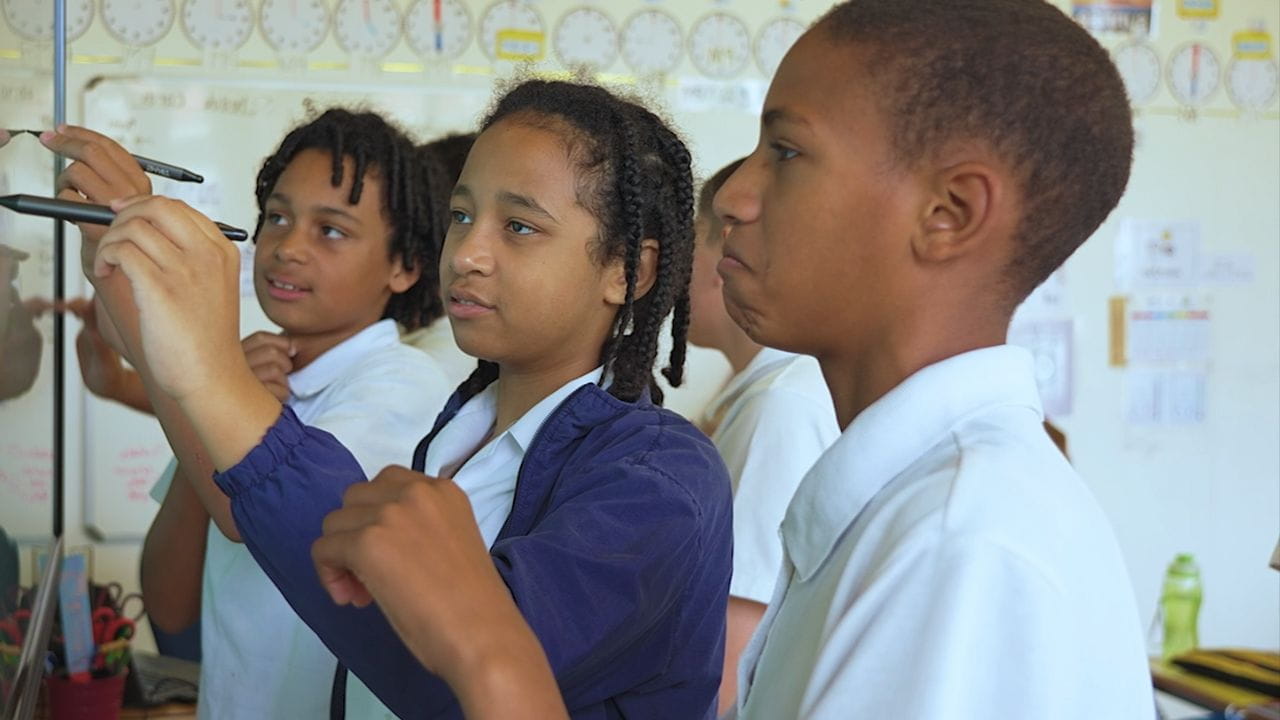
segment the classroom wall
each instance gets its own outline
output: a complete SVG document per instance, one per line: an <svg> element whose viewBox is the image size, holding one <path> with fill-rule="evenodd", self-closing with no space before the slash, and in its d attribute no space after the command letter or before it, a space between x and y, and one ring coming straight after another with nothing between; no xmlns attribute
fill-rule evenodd
<svg viewBox="0 0 1280 720"><path fill-rule="evenodd" d="M1280 8L1273 0L1224 1L1213 19L1181 18L1179 0L1156 0L1150 34L1098 31L1102 44L1118 53L1134 89L1139 142L1131 187L1116 213L1021 314L1013 338L1037 351L1053 420L1068 433L1071 455L1116 527L1144 619L1152 615L1165 565L1177 551L1197 553L1206 585L1200 637L1205 644L1280 646L1280 578L1265 562L1280 533L1280 316L1280 119L1274 95L1257 108L1246 107L1276 61L1275 42L1254 64L1232 65L1233 55L1259 53L1256 32L1276 33ZM72 14L92 11L88 28L72 45L68 100L72 120L111 132L138 151L201 170L210 179L202 189L157 183L230 224L252 225L251 178L257 162L307 106L366 97L424 137L468 126L486 105L494 82L520 72L520 62L486 55L475 37L486 16L494 34L532 8L552 40L543 39L546 56L531 71L565 74L553 37L571 11L592 6L618 27L638 12L660 10L680 26L679 60L664 78L638 76L622 58L603 68L600 79L649 97L667 111L689 139L700 176L751 150L771 59L789 40L788 29L817 17L830 2L655 1L494 3L446 0L442 47L465 41L465 50L448 60L418 54L403 38L377 60L344 51L331 27L315 51L278 54L265 40L259 16L264 0L248 2L251 36L236 52L200 50L195 41L212 37L202 1L172 0L170 27L148 48L129 48L106 28L102 4L71 0ZM151 421L71 389L68 405L67 533L70 544L95 544L97 575L135 586L140 537L155 507L145 495L151 474L167 457ZM19 37L15 18L4 18L0 32L0 124L47 122L48 44ZM1128 298L1126 313L1171 305L1208 314L1189 334L1191 347L1161 361L1133 346L1138 322L1125 322L1127 363L1113 367L1112 297ZM1133 221L1170 225L1184 254L1198 232L1198 269L1155 286L1117 275L1117 250L1139 231ZM673 406L693 414L726 376L726 364L705 351L691 356L690 389L674 395ZM609 55L590 13L578 13L559 34L562 52ZM10 469L22 458L5 452L45 453L37 434L20 445L0 439L0 467ZM519 28L501 37L506 54L538 48L539 36ZM12 191L47 191L37 173L5 178ZM28 402L19 415L31 427L47 426L46 407ZM28 265L23 287L45 287L51 267ZM266 325L250 300L243 313L245 330ZM661 34L649 33L648 57L662 59ZM1148 345L1179 332L1180 326L1142 337ZM0 503L23 501L14 490L0 484ZM1195 79L1186 64L1188 44L1197 44ZM470 33L458 33L455 11L467 13ZM69 268L68 288L84 288L76 267ZM42 242L38 228L21 237L34 248ZM716 12L741 20L745 33L731 20L705 19ZM1233 92L1222 86L1231 69L1237 71ZM1200 102L1211 74L1220 85ZM75 354L68 352L68 378L75 380ZM233 17L222 27L232 34L240 21ZM0 405L2 420L19 414ZM342 32L358 25L344 15ZM234 15L244 3L227 1ZM1208 51L1220 61L1212 73ZM403 13L406 0L390 0Z"/></svg>

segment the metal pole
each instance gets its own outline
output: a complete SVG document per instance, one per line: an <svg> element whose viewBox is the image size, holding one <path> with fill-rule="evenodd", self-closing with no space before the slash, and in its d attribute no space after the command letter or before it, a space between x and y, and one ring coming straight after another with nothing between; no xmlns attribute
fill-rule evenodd
<svg viewBox="0 0 1280 720"><path fill-rule="evenodd" d="M53 318L53 392L54 397L52 462L53 478L52 498L53 508L53 530L55 538L61 538L64 530L65 485L65 389L64 336L65 326L63 313L55 312ZM60 127L66 120L66 0L54 0L54 56L53 60L54 80L54 127ZM65 299L65 226L62 221L54 221L54 247L53 251L54 285L53 292L55 302L60 303ZM62 155L54 154L54 182L65 166Z"/></svg>

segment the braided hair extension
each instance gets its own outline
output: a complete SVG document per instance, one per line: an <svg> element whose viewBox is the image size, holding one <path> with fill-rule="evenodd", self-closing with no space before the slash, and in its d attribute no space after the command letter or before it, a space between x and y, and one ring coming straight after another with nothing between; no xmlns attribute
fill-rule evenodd
<svg viewBox="0 0 1280 720"><path fill-rule="evenodd" d="M348 202L358 204L369 172L376 172L383 183L384 213L392 228L388 243L391 258L399 258L406 270L420 269L420 278L408 291L392 296L381 317L394 320L410 330L429 325L444 314L439 289L438 260L449 219L447 199L452 185L438 162L424 162L409 136L376 113L332 108L290 131L273 154L264 160L255 182L259 216L254 232L260 231L265 220L265 205L281 174L298 153L311 148L328 152L332 160L331 185L338 188L343 182L346 161L354 163L354 178Z"/></svg>
<svg viewBox="0 0 1280 720"><path fill-rule="evenodd" d="M658 115L599 86L559 81L525 80L503 95L481 125L483 130L504 119L548 130L561 135L578 170L576 193L580 203L597 219L600 227L594 254L599 265L622 260L627 284L626 296L601 351L600 362L611 379L610 394L632 403L647 391L657 404L663 397L652 372L666 315L674 311L672 350L664 373L674 387L682 384L689 311L688 287L692 265L694 227L691 157L682 140ZM659 242L655 282L647 292L636 298L642 244L647 238ZM497 365L482 363L464 385L464 392L475 393L498 377Z"/></svg>

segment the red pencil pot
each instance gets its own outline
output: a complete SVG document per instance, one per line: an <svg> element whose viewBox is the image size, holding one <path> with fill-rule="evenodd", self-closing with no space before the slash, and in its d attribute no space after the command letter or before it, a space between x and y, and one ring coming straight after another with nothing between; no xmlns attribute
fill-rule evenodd
<svg viewBox="0 0 1280 720"><path fill-rule="evenodd" d="M121 709L127 670L117 675L83 682L77 682L65 677L49 677L45 680L48 690L48 708L50 720L117 720Z"/></svg>

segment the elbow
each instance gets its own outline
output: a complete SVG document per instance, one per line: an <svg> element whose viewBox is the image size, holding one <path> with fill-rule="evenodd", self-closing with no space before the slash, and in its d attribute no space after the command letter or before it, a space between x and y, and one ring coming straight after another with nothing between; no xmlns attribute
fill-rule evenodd
<svg viewBox="0 0 1280 720"><path fill-rule="evenodd" d="M148 608L147 617L154 628L168 635L177 635L189 629L199 618L199 606L187 611L174 608L164 608L163 604L159 605L150 604Z"/></svg>
<svg viewBox="0 0 1280 720"><path fill-rule="evenodd" d="M228 513L225 515L219 515L214 517L215 524L224 537L230 541L236 543L243 543L244 541L236 525L233 517Z"/></svg>

